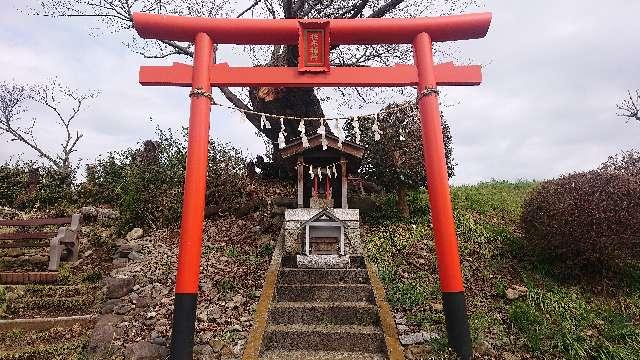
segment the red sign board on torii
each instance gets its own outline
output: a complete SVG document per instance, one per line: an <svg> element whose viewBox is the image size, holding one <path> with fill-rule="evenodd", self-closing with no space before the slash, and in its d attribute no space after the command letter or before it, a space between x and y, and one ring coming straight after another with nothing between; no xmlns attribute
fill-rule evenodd
<svg viewBox="0 0 640 360"><path fill-rule="evenodd" d="M481 66L456 66L451 63L434 65L432 43L482 38L487 34L491 20L491 13L472 14L426 18L390 19L232 19L198 18L135 13L133 17L135 29L142 38L192 42L195 46L193 65L175 63L170 66L141 66L140 71L140 84L152 86L179 86L192 87L185 186L176 282L171 350L171 359L190 359L192 355L202 239L212 87L373 87L417 86L417 101L421 120L424 163L427 180L440 282L449 344L461 358L470 359L472 355L470 336L466 316L464 290L449 188L438 100L438 86L469 86L481 84ZM299 67L232 67L224 63L214 65L213 42L220 44L259 45L299 45ZM377 44L412 44L415 64L401 64L389 67L330 67L329 57L330 47L338 45L372 45Z"/></svg>
<svg viewBox="0 0 640 360"><path fill-rule="evenodd" d="M305 72L326 72L330 70L329 56L330 46L330 21L323 21L305 20L299 22L299 38L298 45L299 49L298 70Z"/></svg>

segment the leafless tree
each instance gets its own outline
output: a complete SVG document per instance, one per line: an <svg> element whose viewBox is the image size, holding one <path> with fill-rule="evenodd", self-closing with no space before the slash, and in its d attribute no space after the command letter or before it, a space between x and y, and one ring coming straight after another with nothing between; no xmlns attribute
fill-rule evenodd
<svg viewBox="0 0 640 360"><path fill-rule="evenodd" d="M55 79L45 83L31 85L14 82L0 82L0 133L8 136L10 141L19 141L33 150L42 158L59 170L64 171L70 171L72 167L71 156L77 149L78 143L82 136L81 132L72 129L72 123L89 100L97 97L97 91L82 92L64 85ZM38 126L49 130L50 126L45 120L38 117L28 121L23 118L26 113L34 110L33 105L44 107L46 114L52 115L56 122L63 130L64 135L59 150L53 152L47 151L43 145L34 135L34 128Z"/></svg>
<svg viewBox="0 0 640 360"><path fill-rule="evenodd" d="M132 12L142 12L211 17L238 17L250 16L256 18L354 18L409 17L457 13L475 4L476 0L253 0L244 1L244 5L232 4L226 0L43 0L38 7L30 9L33 13L45 16L64 17L94 17L103 25L102 29L110 32L127 31L132 35L132 40L126 44L131 50L149 58L164 58L176 55L193 57L192 44L169 41L144 41L132 33ZM276 115L290 115L304 117L324 117L321 100L313 88L276 88L249 89L247 93L236 93L227 88L220 88L221 92L232 105L241 109L258 111ZM332 46L331 61L333 66L361 66L384 65L412 61L411 47L394 45L375 45L371 46ZM241 51L250 56L255 65L282 66L297 66L297 46L277 46L243 46ZM366 96L367 89L340 89L344 103L356 107L370 99L386 99L382 96ZM247 113L246 118L276 146L279 126L273 126L269 129L261 129L259 117ZM286 124L287 134L297 134L297 124L292 122ZM307 126L307 132L317 129L317 123Z"/></svg>
<svg viewBox="0 0 640 360"><path fill-rule="evenodd" d="M618 116L626 117L628 122L629 121L634 119L640 122L640 90L636 90L634 95L630 89L627 94L628 96L621 103L617 105L618 112Z"/></svg>

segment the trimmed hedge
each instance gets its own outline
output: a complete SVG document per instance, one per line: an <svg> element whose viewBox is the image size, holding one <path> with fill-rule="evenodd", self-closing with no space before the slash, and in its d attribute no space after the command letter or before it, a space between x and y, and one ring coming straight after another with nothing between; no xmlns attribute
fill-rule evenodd
<svg viewBox="0 0 640 360"><path fill-rule="evenodd" d="M528 244L536 250L570 264L585 266L593 265L604 266L619 265L640 260L640 153L628 152L611 158L596 170L571 174L555 179L543 182L524 203L522 218L523 231Z"/></svg>

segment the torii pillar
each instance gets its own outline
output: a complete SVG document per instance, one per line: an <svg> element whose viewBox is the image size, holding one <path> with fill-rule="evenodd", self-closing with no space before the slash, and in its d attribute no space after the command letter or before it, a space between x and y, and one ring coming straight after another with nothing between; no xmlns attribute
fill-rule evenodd
<svg viewBox="0 0 640 360"><path fill-rule="evenodd" d="M446 161L439 106L437 84L433 60L432 41L428 33L420 33L413 40L414 61L418 71L418 104L420 112L424 162L434 235L438 269L443 300L443 307L449 343L461 358L468 359L472 358L471 340L467 318L461 266L459 257L456 230L450 196Z"/></svg>

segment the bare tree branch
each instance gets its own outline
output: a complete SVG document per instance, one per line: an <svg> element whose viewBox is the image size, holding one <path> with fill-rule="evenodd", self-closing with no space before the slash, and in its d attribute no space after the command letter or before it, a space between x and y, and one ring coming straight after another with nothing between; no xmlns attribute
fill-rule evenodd
<svg viewBox="0 0 640 360"><path fill-rule="evenodd" d="M283 0L282 5L284 13L284 17L285 19L289 19L294 17L292 12L293 8L292 4L293 0Z"/></svg>
<svg viewBox="0 0 640 360"><path fill-rule="evenodd" d="M254 8L259 4L261 0L254 0L254 2L248 7L244 10L239 13L236 17L236 18L240 18L241 17L245 14L250 11Z"/></svg>
<svg viewBox="0 0 640 360"><path fill-rule="evenodd" d="M72 167L70 156L77 150L77 146L83 134L76 130L74 135L71 126L73 121L81 111L87 100L97 97L97 92L89 92L83 93L65 86L56 80L52 80L48 83L32 85L30 86L13 82L0 82L0 132L9 135L11 141L19 141L31 148L41 157L60 170L69 171ZM47 128L51 128L39 120L34 120L30 127L20 127L21 115L31 109L31 104L39 104L55 115L56 121L64 131L64 136L58 152L54 153L47 152L33 135L33 129L36 123ZM69 107L68 111L64 112L65 104Z"/></svg>
<svg viewBox="0 0 640 360"><path fill-rule="evenodd" d="M293 5L292 13L293 17L300 17L299 14L301 10L302 9L303 9L307 2L307 0L297 0L295 3L294 7Z"/></svg>
<svg viewBox="0 0 640 360"><path fill-rule="evenodd" d="M178 53L179 54L185 55L191 57L194 55L193 51L188 48L181 45L173 41L162 40L158 40L158 41L175 49Z"/></svg>
<svg viewBox="0 0 640 360"><path fill-rule="evenodd" d="M627 121L634 119L640 122L640 90L636 90L634 95L630 89L627 94L629 96L621 102L621 103L617 105L618 112L618 116L625 117L627 118Z"/></svg>
<svg viewBox="0 0 640 360"><path fill-rule="evenodd" d="M353 4L354 5L350 7L338 16L340 17L338 18L346 18L344 17L352 18L356 18L360 16L369 2L369 0L360 0L360 1Z"/></svg>
<svg viewBox="0 0 640 360"><path fill-rule="evenodd" d="M377 9L372 12L368 17L371 18L380 18L386 15L400 5L405 0L391 0L381 6Z"/></svg>

